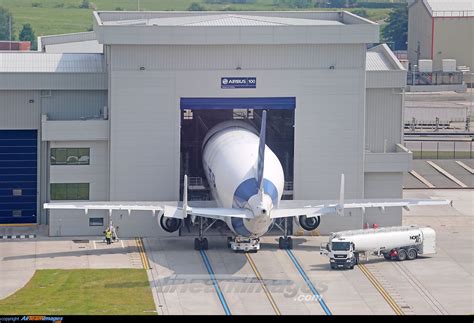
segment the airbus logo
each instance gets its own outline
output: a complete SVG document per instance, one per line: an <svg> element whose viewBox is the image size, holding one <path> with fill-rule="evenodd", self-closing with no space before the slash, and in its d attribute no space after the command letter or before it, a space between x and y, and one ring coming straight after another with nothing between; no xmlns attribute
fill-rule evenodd
<svg viewBox="0 0 474 323"><path fill-rule="evenodd" d="M256 88L256 77L224 77L222 78L221 79L221 88L225 89L246 88Z"/></svg>

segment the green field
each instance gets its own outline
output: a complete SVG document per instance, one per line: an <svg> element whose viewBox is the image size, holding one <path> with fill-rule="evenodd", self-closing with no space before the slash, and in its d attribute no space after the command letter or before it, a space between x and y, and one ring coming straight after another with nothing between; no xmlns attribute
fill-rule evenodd
<svg viewBox="0 0 474 323"><path fill-rule="evenodd" d="M91 14L93 10L115 10L119 8L126 10L137 10L138 0L90 0L90 9L83 9L78 7L82 4L82 0L0 0L0 5L8 9L12 12L14 21L13 33L17 38L22 25L26 23L30 23L35 31L36 36L78 32L86 31L92 27L93 18ZM274 0L258 0L252 4L207 4L202 0L139 0L140 4L140 10L186 10L192 2L197 2L203 4L207 10L295 10L297 9L281 6L274 5ZM386 17L390 9L365 9L368 15L368 18L374 21L380 21ZM339 9L331 9L309 8L305 10L341 10Z"/></svg>
<svg viewBox="0 0 474 323"><path fill-rule="evenodd" d="M0 301L0 315L112 315L155 315L155 307L146 272L140 269L80 269L78 270L38 270L26 286L12 295Z"/></svg>

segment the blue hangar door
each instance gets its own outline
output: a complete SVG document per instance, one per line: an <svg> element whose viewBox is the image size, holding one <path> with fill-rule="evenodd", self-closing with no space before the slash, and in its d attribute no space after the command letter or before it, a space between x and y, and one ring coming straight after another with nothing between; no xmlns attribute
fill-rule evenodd
<svg viewBox="0 0 474 323"><path fill-rule="evenodd" d="M36 223L37 205L37 130L0 130L0 224Z"/></svg>

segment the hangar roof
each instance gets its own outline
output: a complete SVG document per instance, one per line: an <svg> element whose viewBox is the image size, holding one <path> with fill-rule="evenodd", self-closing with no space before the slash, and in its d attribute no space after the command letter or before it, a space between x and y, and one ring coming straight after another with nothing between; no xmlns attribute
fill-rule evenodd
<svg viewBox="0 0 474 323"><path fill-rule="evenodd" d="M34 52L23 53L1 52L0 55L0 72L18 72L41 73L100 73L105 72L103 59L103 55L99 54L83 54L61 53L58 54Z"/></svg>
<svg viewBox="0 0 474 323"><path fill-rule="evenodd" d="M116 21L108 21L104 22L104 25L129 25L168 26L187 26L191 27L196 26L304 26L327 25L345 25L339 21L316 19L286 18L278 17L253 16L230 14L223 14L221 15L205 15L186 17L155 18L147 19L122 20Z"/></svg>
<svg viewBox="0 0 474 323"><path fill-rule="evenodd" d="M62 53L56 54L40 52L0 52L0 90L47 90L51 89L58 90L106 90L108 87L108 80L104 60L102 54L70 54Z"/></svg>
<svg viewBox="0 0 474 323"><path fill-rule="evenodd" d="M366 86L368 88L403 88L406 84L406 70L386 44L382 44L371 48L367 51L366 58L366 69L367 73Z"/></svg>
<svg viewBox="0 0 474 323"><path fill-rule="evenodd" d="M394 68L392 64L386 57L383 53L377 52L369 51L367 52L366 65L366 70L369 71L383 71L394 70Z"/></svg>
<svg viewBox="0 0 474 323"><path fill-rule="evenodd" d="M341 11L335 12L326 11L320 12L313 11L305 12L202 12L128 12L116 11L112 12L102 11L94 13L94 27L99 43L106 44L142 45L151 44L258 44L359 44L378 42L379 38L379 26L375 23L350 13Z"/></svg>
<svg viewBox="0 0 474 323"><path fill-rule="evenodd" d="M386 44L382 44L368 49L366 59L366 71L388 71L405 70L403 66L396 57Z"/></svg>
<svg viewBox="0 0 474 323"><path fill-rule="evenodd" d="M428 10L432 17L474 17L474 0L421 0L425 6ZM409 4L410 6L416 3L416 0L409 0Z"/></svg>

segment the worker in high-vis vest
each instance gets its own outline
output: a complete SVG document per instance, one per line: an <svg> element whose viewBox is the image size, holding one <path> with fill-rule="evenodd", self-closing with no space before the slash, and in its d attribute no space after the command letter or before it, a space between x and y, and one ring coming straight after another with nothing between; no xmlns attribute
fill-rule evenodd
<svg viewBox="0 0 474 323"><path fill-rule="evenodd" d="M107 244L107 245L111 244L112 233L110 229L111 228L107 228L107 230L105 232L105 236Z"/></svg>

